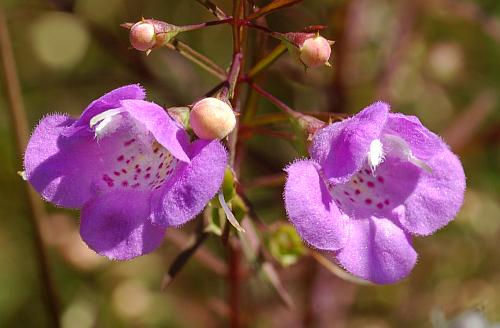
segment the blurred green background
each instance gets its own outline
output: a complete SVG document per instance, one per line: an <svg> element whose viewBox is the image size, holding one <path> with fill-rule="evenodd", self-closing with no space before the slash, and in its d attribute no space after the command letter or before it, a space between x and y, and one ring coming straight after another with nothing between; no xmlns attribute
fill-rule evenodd
<svg viewBox="0 0 500 328"><path fill-rule="evenodd" d="M259 83L292 107L302 111L355 113L378 98L389 101L395 111L417 115L426 126L443 136L464 162L468 187L464 206L456 220L432 236L414 240L420 259L410 276L400 283L390 286L362 286L340 279L308 257L278 271L295 304L295 310L287 309L265 283L250 276L243 281L242 315L246 327L429 327L444 318L449 320L469 311L480 311L490 322L500 322L500 64L500 2L496 0L350 0L305 0L300 4L269 16L262 23L279 32L297 31L308 25L322 24L330 27L322 34L336 41L332 58L333 69L324 68L306 71L286 53L261 77ZM192 103L219 82L172 50L160 49L148 56L129 49L127 31L119 27L121 22L139 20L142 15L180 25L212 20L212 16L195 1L79 0L3 0L2 5L7 18L30 127L34 127L39 119L50 112L68 112L76 117L93 99L118 86L139 82L147 88L149 99L166 106L179 106ZM202 260L192 259L164 294L160 292L161 279L192 227L184 227L184 236L172 231L160 250L129 262L112 262L91 253L78 235L78 213L47 206L49 214L42 222L43 240L48 248L50 268L61 305L63 327L218 327L227 325L226 280ZM16 172L22 169L16 157L12 127L9 122L5 83L2 79L0 106L0 327L50 327L43 303L23 182ZM240 179L259 215L270 224L286 220L281 199L284 166L300 155L287 140L255 136L247 140ZM217 26L204 30L181 34L180 39L226 68L230 62L232 48L230 27ZM204 250L217 257L215 267L224 263L226 255L216 238L210 238ZM275 45L275 41L262 39L252 31L250 35L256 53L265 53ZM259 99L258 113L277 112L268 101ZM288 124L276 124L268 128L280 131L290 131ZM230 13L231 1L221 0L215 2ZM263 185L261 176L275 177L271 185ZM260 6L268 1L255 1Z"/></svg>

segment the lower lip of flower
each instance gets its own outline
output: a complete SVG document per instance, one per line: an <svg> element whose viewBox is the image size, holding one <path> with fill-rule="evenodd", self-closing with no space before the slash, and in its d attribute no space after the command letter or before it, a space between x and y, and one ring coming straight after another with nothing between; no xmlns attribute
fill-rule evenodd
<svg viewBox="0 0 500 328"><path fill-rule="evenodd" d="M343 213L354 214L354 216L361 211L369 211L386 210L393 205L391 200L385 196L382 189L385 182L386 182L384 177L380 175L374 175L367 165L366 167L359 171L352 177L350 181L344 184L340 184L334 185L326 183L332 197L339 208Z"/></svg>
<svg viewBox="0 0 500 328"><path fill-rule="evenodd" d="M112 168L108 171L103 173L101 177L102 183L106 188L131 188L141 190L155 190L160 188L173 174L179 161L171 155L166 149L155 141L148 149L140 142L133 138L122 141L122 147L118 153L114 156Z"/></svg>

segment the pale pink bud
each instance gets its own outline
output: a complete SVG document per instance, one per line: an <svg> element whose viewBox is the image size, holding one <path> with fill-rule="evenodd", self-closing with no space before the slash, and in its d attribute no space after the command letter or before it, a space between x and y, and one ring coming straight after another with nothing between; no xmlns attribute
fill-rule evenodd
<svg viewBox="0 0 500 328"><path fill-rule="evenodd" d="M232 108L226 103L216 98L208 97L210 98L205 98L197 102L193 107L190 113L190 123L193 130L198 137L202 139L221 139L227 136L233 129L236 123L236 119Z"/></svg>
<svg viewBox="0 0 500 328"><path fill-rule="evenodd" d="M140 51L145 51L150 50L154 46L156 42L155 37L155 29L154 25L148 22L142 22L142 21L135 24L131 27L129 36L132 47Z"/></svg>
<svg viewBox="0 0 500 328"><path fill-rule="evenodd" d="M306 39L300 48L300 58L304 65L311 68L318 67L324 65L329 66L328 60L329 60L331 53L331 45L329 41L325 38L320 36L317 36Z"/></svg>

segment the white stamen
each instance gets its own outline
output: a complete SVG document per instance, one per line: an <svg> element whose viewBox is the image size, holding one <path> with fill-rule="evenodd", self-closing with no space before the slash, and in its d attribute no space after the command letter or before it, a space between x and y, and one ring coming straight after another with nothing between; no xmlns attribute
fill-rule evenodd
<svg viewBox="0 0 500 328"><path fill-rule="evenodd" d="M379 164L380 165L384 160L384 153L383 146L382 142L378 139L376 139L371 142L370 147L368 154L368 163L372 171L373 173Z"/></svg>
<svg viewBox="0 0 500 328"><path fill-rule="evenodd" d="M121 116L115 116L123 111L119 108L114 108L116 109L111 109L101 113L95 116L90 120L89 125L92 129L95 125L95 138L99 139L110 133L114 132L118 128L120 120L118 118Z"/></svg>
<svg viewBox="0 0 500 328"><path fill-rule="evenodd" d="M384 141L392 148L394 155L395 155L402 159L410 162L418 167L422 168L428 172L432 172L432 170L425 162L414 156L409 146L406 141L399 137L398 136L386 134L384 137Z"/></svg>

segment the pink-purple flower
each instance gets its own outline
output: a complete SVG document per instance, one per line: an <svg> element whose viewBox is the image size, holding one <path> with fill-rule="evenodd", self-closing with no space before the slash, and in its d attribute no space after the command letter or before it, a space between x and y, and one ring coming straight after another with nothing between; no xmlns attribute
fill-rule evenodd
<svg viewBox="0 0 500 328"><path fill-rule="evenodd" d="M112 259L126 260L153 251L161 244L167 227L182 225L199 213L220 188L227 161L227 152L219 141L198 140L191 143L185 130L158 105L143 100L146 94L139 85L129 85L114 90L91 103L77 120L64 115L55 114L45 117L35 129L26 150L24 164L27 179L44 198L58 206L70 208L82 208L80 233L85 242L95 251Z"/></svg>
<svg viewBox="0 0 500 328"><path fill-rule="evenodd" d="M294 162L286 170L288 174L284 195L288 216L302 238L312 247L329 252L341 266L356 276L380 284L393 283L407 276L416 263L417 254L412 245L412 236L427 235L431 234L452 220L462 205L465 186L465 177L461 163L441 138L424 127L416 117L390 113L388 104L378 102L368 107L353 117L326 127L315 135L310 150L311 159Z"/></svg>

